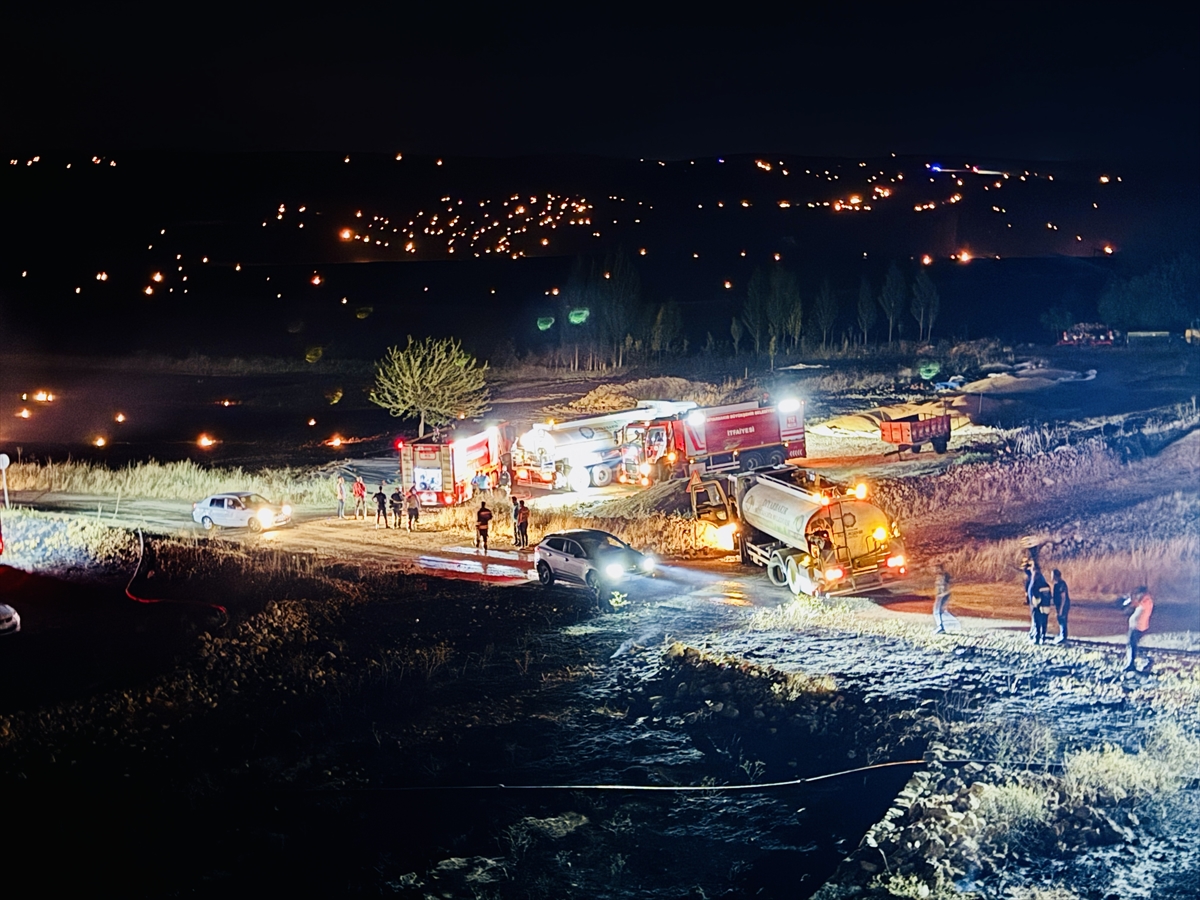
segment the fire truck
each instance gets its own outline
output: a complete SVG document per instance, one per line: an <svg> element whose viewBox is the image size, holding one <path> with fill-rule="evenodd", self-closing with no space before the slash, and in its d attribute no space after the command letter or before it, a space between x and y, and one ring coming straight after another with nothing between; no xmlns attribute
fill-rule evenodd
<svg viewBox="0 0 1200 900"><path fill-rule="evenodd" d="M422 506L453 506L468 501L474 493L472 482L480 472L488 476L492 488L498 485L500 472L510 452L513 432L510 426L501 424L467 437L428 436L410 441L399 440L396 445L399 452L401 483L404 490L416 486Z"/></svg>
<svg viewBox="0 0 1200 900"><path fill-rule="evenodd" d="M657 420L631 423L626 426L622 469L619 477L622 482L643 485L683 475L690 471L748 470L805 457L804 406L799 399L786 398L773 405L749 402L699 409Z"/></svg>

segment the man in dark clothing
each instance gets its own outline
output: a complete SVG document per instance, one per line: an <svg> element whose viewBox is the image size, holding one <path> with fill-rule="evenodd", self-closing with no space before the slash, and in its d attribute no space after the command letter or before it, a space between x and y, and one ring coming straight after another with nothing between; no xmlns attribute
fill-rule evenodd
<svg viewBox="0 0 1200 900"><path fill-rule="evenodd" d="M522 546L520 539L519 518L520 507L517 500L513 499L511 514L514 539L514 544L519 550Z"/></svg>
<svg viewBox="0 0 1200 900"><path fill-rule="evenodd" d="M487 508L486 502L481 502L480 508L477 514L477 527L476 548L478 549L481 542L485 555L488 551L488 535L490 522L493 516L492 511Z"/></svg>
<svg viewBox="0 0 1200 900"><path fill-rule="evenodd" d="M1031 549L1027 579L1026 600L1030 608L1031 620L1031 631L1030 640L1037 644L1044 644L1049 612L1052 604L1049 585L1040 569L1035 551Z"/></svg>
<svg viewBox="0 0 1200 900"><path fill-rule="evenodd" d="M398 530L404 513L405 502L403 492L397 484L389 498L391 515L396 524Z"/></svg>
<svg viewBox="0 0 1200 900"><path fill-rule="evenodd" d="M1058 569L1052 569L1052 597L1060 632L1052 643L1063 644L1068 641L1068 619L1070 608L1070 599L1068 586Z"/></svg>
<svg viewBox="0 0 1200 900"><path fill-rule="evenodd" d="M528 533L530 510L526 505L524 500L520 500L518 511L518 527L519 541L521 548L526 548L529 542Z"/></svg>
<svg viewBox="0 0 1200 900"><path fill-rule="evenodd" d="M382 527L386 528L390 528L387 509L388 499L385 489L385 484L381 482L378 491L372 496L377 508L376 517L376 528Z"/></svg>

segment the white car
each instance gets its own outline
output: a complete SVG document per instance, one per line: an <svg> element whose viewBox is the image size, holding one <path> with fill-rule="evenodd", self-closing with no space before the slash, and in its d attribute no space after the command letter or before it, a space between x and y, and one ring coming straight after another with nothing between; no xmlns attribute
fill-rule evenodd
<svg viewBox="0 0 1200 900"><path fill-rule="evenodd" d="M292 511L291 506L273 504L260 495L249 492L229 492L212 495L193 504L193 520L208 530L218 527L247 528L254 533L290 524Z"/></svg>
<svg viewBox="0 0 1200 900"><path fill-rule="evenodd" d="M653 576L656 566L655 558L634 549L613 535L596 529L575 529L548 535L534 549L538 579L543 586L549 586L556 581L585 586L597 598L633 576Z"/></svg>
<svg viewBox="0 0 1200 900"><path fill-rule="evenodd" d="M0 635L14 634L20 631L20 616L14 608L4 604L0 604Z"/></svg>

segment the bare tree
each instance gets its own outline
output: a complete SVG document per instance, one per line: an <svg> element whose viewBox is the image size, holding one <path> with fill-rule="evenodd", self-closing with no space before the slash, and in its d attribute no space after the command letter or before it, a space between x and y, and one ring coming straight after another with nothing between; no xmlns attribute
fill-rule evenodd
<svg viewBox="0 0 1200 900"><path fill-rule="evenodd" d="M940 298L936 288L927 274L922 270L918 274L912 287L912 298L910 311L914 319L918 320L918 341L929 341L933 324L938 314L940 306Z"/></svg>
<svg viewBox="0 0 1200 900"><path fill-rule="evenodd" d="M641 291L640 278L628 255L621 248L611 260L607 261L602 272L594 271L592 279L593 291L598 306L597 315L603 343L612 365L618 368L624 365L625 342L639 304Z"/></svg>
<svg viewBox="0 0 1200 900"><path fill-rule="evenodd" d="M798 290L788 311L786 322L786 332L791 344L794 353L799 349L803 331L803 305Z"/></svg>
<svg viewBox="0 0 1200 900"><path fill-rule="evenodd" d="M740 342L743 336L744 330L740 319L736 315L731 320L730 332L734 349L735 357L738 355Z"/></svg>
<svg viewBox="0 0 1200 900"><path fill-rule="evenodd" d="M905 279L898 266L893 262L889 267L879 300L880 305L888 322L888 346L892 345L894 326L902 313L907 294L907 288Z"/></svg>
<svg viewBox="0 0 1200 900"><path fill-rule="evenodd" d="M864 347L868 340L869 332L877 320L878 314L875 301L868 278L864 275L861 280L857 308L857 323L862 332Z"/></svg>
<svg viewBox="0 0 1200 900"><path fill-rule="evenodd" d="M761 269L756 269L749 282L742 312L742 321L745 326L747 335L752 341L755 354L759 356L763 347L763 343L767 336L769 321L768 316L769 312L770 292L769 280Z"/></svg>
<svg viewBox="0 0 1200 900"><path fill-rule="evenodd" d="M837 296L827 278L823 282L815 300L814 311L817 326L822 330L822 350L826 347L829 333L837 322L839 307Z"/></svg>
<svg viewBox="0 0 1200 900"><path fill-rule="evenodd" d="M769 281L769 294L767 306L768 335L776 339L776 351L786 348L786 340L789 334L788 322L793 306L799 304L799 290L795 276L779 265L771 270Z"/></svg>
<svg viewBox="0 0 1200 900"><path fill-rule="evenodd" d="M424 436L425 424L444 425L456 419L481 415L488 410L489 393L486 387L487 364L479 365L476 358L463 350L460 342L452 338L436 339L429 337L417 343L410 334L406 348L390 347L377 366L375 385L368 398L396 417L420 416L419 436Z"/></svg>

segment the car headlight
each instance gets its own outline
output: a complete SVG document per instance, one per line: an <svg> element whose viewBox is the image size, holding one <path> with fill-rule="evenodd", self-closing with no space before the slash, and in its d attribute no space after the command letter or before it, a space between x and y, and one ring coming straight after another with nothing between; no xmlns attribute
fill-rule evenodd
<svg viewBox="0 0 1200 900"><path fill-rule="evenodd" d="M290 517L292 514L292 509L290 505L284 504L281 509L281 512L284 517Z"/></svg>
<svg viewBox="0 0 1200 900"><path fill-rule="evenodd" d="M265 527L268 527L274 523L274 514L272 510L268 508L263 508L257 512L256 517L261 524Z"/></svg>
<svg viewBox="0 0 1200 900"><path fill-rule="evenodd" d="M613 579L620 579L625 573L625 569L620 563L611 563L606 566L604 571L608 578Z"/></svg>
<svg viewBox="0 0 1200 900"><path fill-rule="evenodd" d="M640 566L643 571L648 572L652 572L656 569L657 561L653 556L645 555L641 561Z"/></svg>

